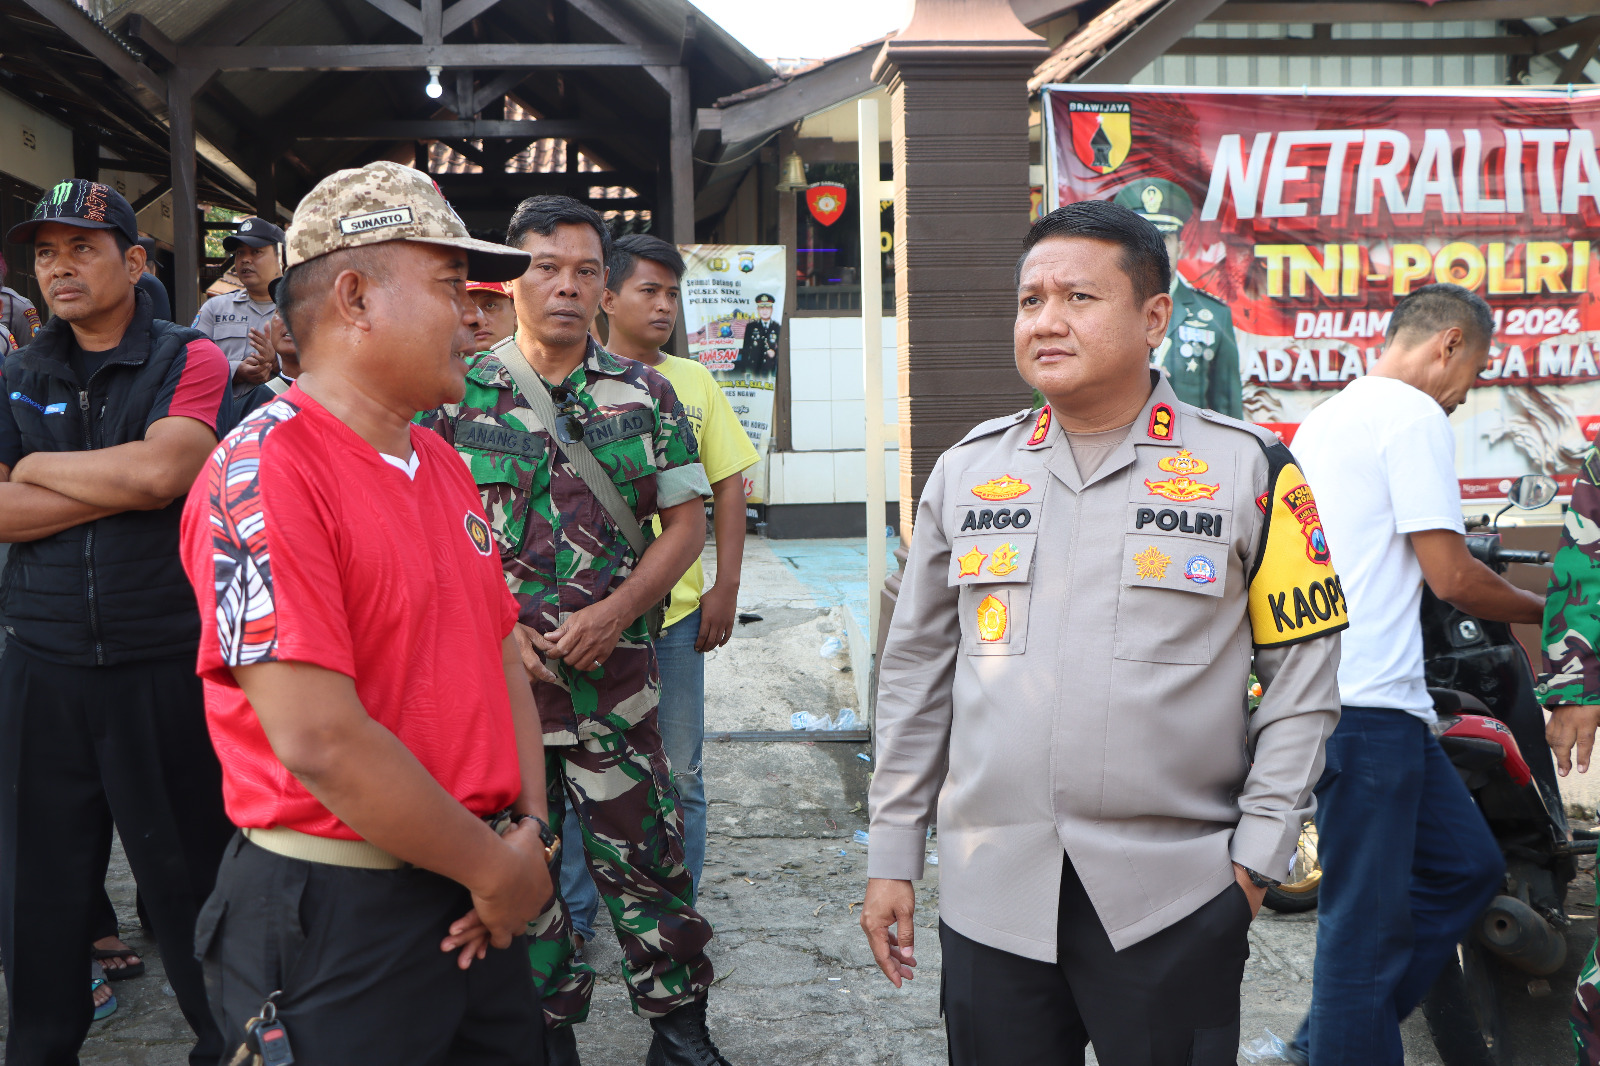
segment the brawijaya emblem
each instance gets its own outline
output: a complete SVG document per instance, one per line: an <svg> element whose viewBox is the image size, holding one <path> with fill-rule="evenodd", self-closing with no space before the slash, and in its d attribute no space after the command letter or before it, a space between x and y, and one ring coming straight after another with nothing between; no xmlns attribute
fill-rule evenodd
<svg viewBox="0 0 1600 1066"><path fill-rule="evenodd" d="M1005 602L991 593L979 603L977 609L978 632L981 642L997 642L1005 636L1008 624L1008 614Z"/></svg>
<svg viewBox="0 0 1600 1066"><path fill-rule="evenodd" d="M1032 486L1010 475L1006 474L974 487L970 490L974 496L989 502L1008 501L1017 498L1029 492Z"/></svg>
<svg viewBox="0 0 1600 1066"><path fill-rule="evenodd" d="M1140 580L1163 580L1172 559L1153 545L1132 557L1136 567L1136 577Z"/></svg>
<svg viewBox="0 0 1600 1066"><path fill-rule="evenodd" d="M1208 484L1193 480L1193 475L1203 473L1209 468L1207 463L1195 457L1186 449L1180 449L1175 456L1168 456L1158 461L1157 466L1174 477L1155 481L1146 478L1145 485L1150 493L1180 502L1186 502L1213 498L1220 488L1220 484Z"/></svg>

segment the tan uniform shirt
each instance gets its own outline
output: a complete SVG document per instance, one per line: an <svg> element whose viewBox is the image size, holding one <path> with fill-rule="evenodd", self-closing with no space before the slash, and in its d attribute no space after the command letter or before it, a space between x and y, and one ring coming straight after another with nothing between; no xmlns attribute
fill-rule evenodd
<svg viewBox="0 0 1600 1066"><path fill-rule="evenodd" d="M1121 951L1193 912L1233 882L1231 860L1271 876L1284 877L1323 765L1323 747L1338 718L1337 661L1344 600L1310 492L1287 450L1265 431L1179 402L1162 376L1126 438L1085 482L1048 408L984 422L939 460L919 502L913 541L880 670L868 869L871 877L917 880L923 874L924 834L937 802L943 919L964 936L1021 956L1053 962L1063 847L1082 880L1114 947ZM1246 703L1252 659L1266 694L1253 714Z"/></svg>

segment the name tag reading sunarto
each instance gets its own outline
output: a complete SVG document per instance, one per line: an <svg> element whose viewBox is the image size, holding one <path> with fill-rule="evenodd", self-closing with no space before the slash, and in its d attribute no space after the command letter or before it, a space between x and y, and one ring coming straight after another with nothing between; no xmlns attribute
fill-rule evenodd
<svg viewBox="0 0 1600 1066"><path fill-rule="evenodd" d="M457 423L455 430L455 442L457 446L482 449L516 455L529 459L538 459L545 453L545 440L536 433L519 431L496 423L470 421Z"/></svg>

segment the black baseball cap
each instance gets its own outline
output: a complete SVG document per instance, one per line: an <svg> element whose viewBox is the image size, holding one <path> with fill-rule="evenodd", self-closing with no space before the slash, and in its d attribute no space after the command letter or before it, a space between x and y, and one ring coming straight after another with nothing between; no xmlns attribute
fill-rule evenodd
<svg viewBox="0 0 1600 1066"><path fill-rule="evenodd" d="M38 202L31 218L11 228L6 239L15 243L32 243L39 226L54 222L90 229L113 229L121 232L130 244L137 243L139 236L135 213L126 198L109 185L84 179L71 179L57 184Z"/></svg>
<svg viewBox="0 0 1600 1066"><path fill-rule="evenodd" d="M222 244L225 251L232 251L241 245L247 245L254 248L261 248L271 244L283 244L285 240L284 230L276 225L259 217L252 216L240 221L238 229L224 238Z"/></svg>

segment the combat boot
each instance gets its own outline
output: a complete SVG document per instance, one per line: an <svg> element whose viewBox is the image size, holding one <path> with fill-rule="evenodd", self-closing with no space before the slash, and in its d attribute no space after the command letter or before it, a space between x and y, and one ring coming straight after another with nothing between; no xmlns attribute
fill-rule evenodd
<svg viewBox="0 0 1600 1066"><path fill-rule="evenodd" d="M581 1066L573 1026L565 1025L553 1029L547 1027L544 1032L544 1058L546 1066Z"/></svg>
<svg viewBox="0 0 1600 1066"><path fill-rule="evenodd" d="M703 997L649 1022L655 1034L646 1058L646 1066L732 1066L721 1054L713 1042L706 1023L706 999Z"/></svg>

